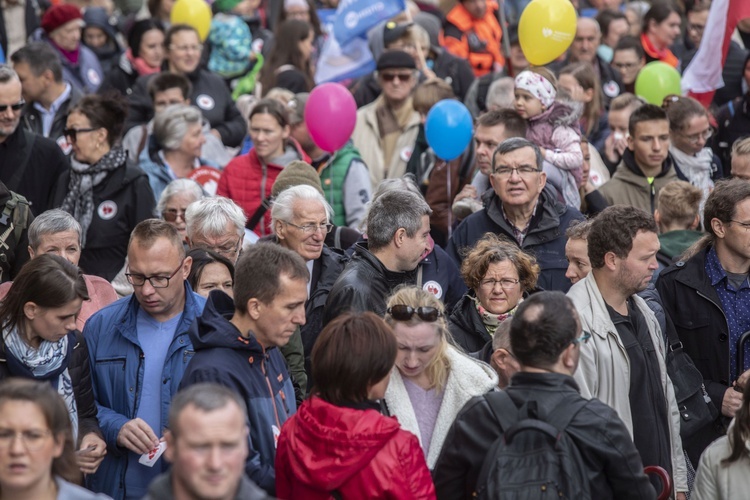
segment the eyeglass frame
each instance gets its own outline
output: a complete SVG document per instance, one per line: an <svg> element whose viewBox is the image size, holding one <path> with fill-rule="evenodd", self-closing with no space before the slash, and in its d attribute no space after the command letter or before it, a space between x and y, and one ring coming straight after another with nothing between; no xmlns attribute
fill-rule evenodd
<svg viewBox="0 0 750 500"><path fill-rule="evenodd" d="M407 83L414 79L414 73L411 71L408 75L404 73L386 73L382 72L378 72L378 76L384 80L382 81L389 82L394 82L397 78L401 82Z"/></svg>
<svg viewBox="0 0 750 500"><path fill-rule="evenodd" d="M42 431L33 430L33 431L28 430L20 431L9 429L6 430L13 433L12 436L8 436L10 440L6 443L4 443L4 438L0 435L0 449L6 449L11 447L16 439L20 436L22 442L27 451L32 452L39 451L44 445L44 438L45 438L53 434L49 428ZM28 436L28 432L39 432L42 434L38 439L36 444L29 445Z"/></svg>
<svg viewBox="0 0 750 500"><path fill-rule="evenodd" d="M511 178L514 172L520 177L525 178L526 175L537 174L542 172L543 170L531 165L522 165L518 167L511 167L503 165L500 165L493 169L492 174L500 177L507 178ZM502 172L499 170L504 169ZM527 169L522 171L521 169Z"/></svg>
<svg viewBox="0 0 750 500"><path fill-rule="evenodd" d="M176 45L170 44L168 49L182 52L190 52L188 51L202 52L204 44L200 43L196 45Z"/></svg>
<svg viewBox="0 0 750 500"><path fill-rule="evenodd" d="M681 131L677 131L677 133L685 138L689 143L693 144L697 144L702 137L704 141L708 141L713 136L714 132L711 127L702 133L700 133L689 135L686 134Z"/></svg>
<svg viewBox="0 0 750 500"><path fill-rule="evenodd" d="M0 105L0 113L2 113L6 112L9 107L13 112L17 112L20 111L26 104L26 100L22 99L16 103L12 104Z"/></svg>
<svg viewBox="0 0 750 500"><path fill-rule="evenodd" d="M65 138L70 140L70 142L77 142L77 133L89 133L98 130L102 127L90 127L86 128L66 128L62 131Z"/></svg>
<svg viewBox="0 0 750 500"><path fill-rule="evenodd" d="M520 283L519 279L504 278L500 280L486 279L480 280L479 285L480 288L483 288L489 291L494 290L498 283L504 291L515 289L513 288ZM502 284L503 281L508 282L512 282L512 285L507 287ZM491 281L493 287L487 288Z"/></svg>
<svg viewBox="0 0 750 500"><path fill-rule="evenodd" d="M728 222L734 223L739 225L745 229L746 231L750 231L750 222L744 222L736 220L730 219Z"/></svg>
<svg viewBox="0 0 750 500"><path fill-rule="evenodd" d="M586 331L582 331L582 335L581 336L576 338L571 341L571 344L587 344L589 339L593 336L592 335L591 333Z"/></svg>
<svg viewBox="0 0 750 500"><path fill-rule="evenodd" d="M390 315L394 320L406 322L412 320L415 314L419 317L420 320L430 323L436 322L443 314L438 308L427 306L422 306L415 308L405 304L397 304L390 307L386 310L386 314ZM403 308L405 309L401 312L397 312ZM408 315L408 319L404 316L402 315ZM396 310L393 308L399 308Z"/></svg>
<svg viewBox="0 0 750 500"><path fill-rule="evenodd" d="M199 248L205 250L209 250L225 257L233 255L237 253L240 249L242 239L243 238L239 237L236 242L232 244L232 249L226 249L221 247L205 245L200 243L193 243L193 248Z"/></svg>
<svg viewBox="0 0 750 500"><path fill-rule="evenodd" d="M166 209L161 212L163 220L170 222L176 222L178 217L185 221L186 221L186 210L170 209ZM170 214L170 216L174 216L174 220L167 218L166 214Z"/></svg>
<svg viewBox="0 0 750 500"><path fill-rule="evenodd" d="M300 226L288 221L281 221L286 224L301 230L306 234L313 234L318 232L319 230L323 232L323 234L329 234L332 230L335 225L331 223L321 224L308 224Z"/></svg>
<svg viewBox="0 0 750 500"><path fill-rule="evenodd" d="M145 285L147 280L151 286L156 289L161 288L169 288L169 281L182 269L185 259L183 258L180 264L175 271L168 276L162 276L156 275L146 276L142 274L138 273L125 273L126 279L132 286L137 287L141 287ZM166 285L162 286L155 285L152 279L166 279ZM143 278L143 282L139 284L135 283L133 279L134 275L136 277Z"/></svg>

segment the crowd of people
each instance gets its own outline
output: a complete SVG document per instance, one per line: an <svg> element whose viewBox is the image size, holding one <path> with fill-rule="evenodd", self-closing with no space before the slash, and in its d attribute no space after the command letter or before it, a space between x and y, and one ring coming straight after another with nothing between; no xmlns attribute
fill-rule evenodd
<svg viewBox="0 0 750 500"><path fill-rule="evenodd" d="M668 95L658 106L637 95L635 81L647 63L658 60L683 72L701 45L712 7L710 0L576 0L575 36L568 50L545 67L528 64L517 27L529 0L408 0L404 11L368 31L370 67L341 79L358 107L352 137L335 152L324 149L311 126L308 103L330 54L338 0L214 0L210 30L175 22L169 0L2 0L0 6L0 191L0 499L135 499L526 498L548 490L558 497L699 500L745 498L750 484L750 34L750 19L739 23L723 67L724 84L707 108L688 96ZM473 140L456 159L439 158L424 129L430 109L444 100L460 100L473 116Z"/></svg>

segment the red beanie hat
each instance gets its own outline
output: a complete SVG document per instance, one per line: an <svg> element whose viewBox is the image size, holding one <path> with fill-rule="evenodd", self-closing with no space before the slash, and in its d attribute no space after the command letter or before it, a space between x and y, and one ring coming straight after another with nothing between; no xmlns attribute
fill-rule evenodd
<svg viewBox="0 0 750 500"><path fill-rule="evenodd" d="M79 8L69 4L60 4L50 7L44 14L41 21L41 26L45 33L49 34L63 25L73 20L82 19L83 17Z"/></svg>

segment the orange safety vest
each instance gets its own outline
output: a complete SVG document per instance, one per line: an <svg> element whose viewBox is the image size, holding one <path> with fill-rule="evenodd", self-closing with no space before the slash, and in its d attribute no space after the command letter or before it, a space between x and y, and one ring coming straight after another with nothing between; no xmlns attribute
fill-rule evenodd
<svg viewBox="0 0 750 500"><path fill-rule="evenodd" d="M505 61L501 51L502 29L497 19L496 14L498 7L495 2L488 1L485 16L480 19L474 19L460 2L446 15L446 22L456 27L461 33L460 39L456 37L450 32L442 37L442 46L451 53L468 61L474 70L475 76L479 77L492 71L495 63L502 67Z"/></svg>
<svg viewBox="0 0 750 500"><path fill-rule="evenodd" d="M655 48L646 34L641 34L641 43L646 55L647 62L658 61L666 63L675 68L678 68L679 60L669 49L659 50Z"/></svg>

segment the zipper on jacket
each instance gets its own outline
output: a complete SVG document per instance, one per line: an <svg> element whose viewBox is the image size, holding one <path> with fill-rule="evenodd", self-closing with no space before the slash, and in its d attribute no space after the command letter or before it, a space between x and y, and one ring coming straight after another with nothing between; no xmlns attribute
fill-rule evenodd
<svg viewBox="0 0 750 500"><path fill-rule="evenodd" d="M651 212L653 215L655 208L655 195L656 197L655 188L655 177L649 177L648 176L647 181L649 183L650 189L650 202Z"/></svg>
<svg viewBox="0 0 750 500"><path fill-rule="evenodd" d="M268 378L267 373L265 367L265 359L266 357L265 348L261 348L263 349L263 357L261 360L261 369L268 388L271 398L272 406L274 410L274 415L277 427L280 431L281 425L279 418L275 398L273 392L272 386Z"/></svg>
<svg viewBox="0 0 750 500"><path fill-rule="evenodd" d="M260 187L261 189L261 194L260 199L262 204L266 197L267 168L266 163L259 157L262 167L262 179ZM260 226L260 235L265 236L265 214L261 218L259 222ZM253 228L250 229L253 230Z"/></svg>
<svg viewBox="0 0 750 500"><path fill-rule="evenodd" d="M729 332L729 328L728 321L724 312L722 308L715 302L710 298L703 294L700 290L696 290L697 294L711 303L720 310L727 326L728 337L730 337L727 342L728 358L728 367L727 379L728 383L731 383L731 347L730 349L731 336Z"/></svg>

